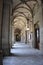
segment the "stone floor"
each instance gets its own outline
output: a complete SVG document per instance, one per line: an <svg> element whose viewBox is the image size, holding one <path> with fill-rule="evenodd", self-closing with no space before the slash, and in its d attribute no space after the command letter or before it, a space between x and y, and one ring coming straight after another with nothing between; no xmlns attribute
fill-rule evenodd
<svg viewBox="0 0 43 65"><path fill-rule="evenodd" d="M43 65L43 55L39 50L31 48L30 46L22 44L16 44L12 46L11 53L15 55L13 56L4 57L3 61L3 65ZM20 46L21 46L21 47L20 48Z"/></svg>
<svg viewBox="0 0 43 65"><path fill-rule="evenodd" d="M12 47L10 51L11 51L12 54L20 56L21 55L27 56L28 55L41 55L42 54L40 50L32 48L29 44L19 43L15 43Z"/></svg>
<svg viewBox="0 0 43 65"><path fill-rule="evenodd" d="M16 57L12 56L10 57L5 57L3 61L3 65L43 65L43 56L37 56L31 55L33 56L21 57Z"/></svg>

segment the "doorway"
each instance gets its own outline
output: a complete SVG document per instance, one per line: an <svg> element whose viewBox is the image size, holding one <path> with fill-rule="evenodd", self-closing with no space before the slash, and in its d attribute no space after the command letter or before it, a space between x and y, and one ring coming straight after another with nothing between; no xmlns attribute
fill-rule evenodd
<svg viewBox="0 0 43 65"><path fill-rule="evenodd" d="M16 36L16 41L21 41L21 37L20 34L16 34L15 38Z"/></svg>
<svg viewBox="0 0 43 65"><path fill-rule="evenodd" d="M40 34L39 25L37 24L35 24L35 48L38 49L39 49L40 38Z"/></svg>
<svg viewBox="0 0 43 65"><path fill-rule="evenodd" d="M15 32L15 40L16 42L20 42L21 40L21 30L20 29L16 29Z"/></svg>

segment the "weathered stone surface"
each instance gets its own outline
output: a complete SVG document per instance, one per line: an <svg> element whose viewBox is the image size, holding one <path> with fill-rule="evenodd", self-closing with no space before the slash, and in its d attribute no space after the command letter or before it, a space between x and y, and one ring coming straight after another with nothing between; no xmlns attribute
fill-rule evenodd
<svg viewBox="0 0 43 65"><path fill-rule="evenodd" d="M10 12L9 14L10 10L10 6L8 4L4 4L3 15L3 22L2 35L2 48L4 52L5 55L9 55L9 25L10 19L9 21L10 17ZM7 51L6 52L6 50L7 50Z"/></svg>

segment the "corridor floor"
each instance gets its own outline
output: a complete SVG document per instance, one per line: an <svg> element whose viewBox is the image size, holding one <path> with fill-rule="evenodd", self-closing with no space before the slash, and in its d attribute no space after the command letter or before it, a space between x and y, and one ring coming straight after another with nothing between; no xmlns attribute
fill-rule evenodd
<svg viewBox="0 0 43 65"><path fill-rule="evenodd" d="M32 48L29 44L21 43L17 43L13 44L13 45L10 51L11 51L11 53L15 55L19 56L23 55L22 56L35 55L41 55L42 53L41 54L40 50Z"/></svg>
<svg viewBox="0 0 43 65"><path fill-rule="evenodd" d="M39 50L31 48L31 47L25 44L15 44L12 46L11 53L15 55L13 56L4 57L3 61L3 65L43 65L43 55Z"/></svg>

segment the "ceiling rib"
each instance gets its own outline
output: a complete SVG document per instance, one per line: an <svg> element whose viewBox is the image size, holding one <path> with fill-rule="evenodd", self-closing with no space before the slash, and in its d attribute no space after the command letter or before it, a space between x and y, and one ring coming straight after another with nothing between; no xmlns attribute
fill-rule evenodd
<svg viewBox="0 0 43 65"><path fill-rule="evenodd" d="M17 7L14 11L14 12L18 9L22 8L27 10L31 12L32 15L32 11L29 9L23 6L20 7Z"/></svg>
<svg viewBox="0 0 43 65"><path fill-rule="evenodd" d="M19 16L24 17L27 19L26 15L22 12L20 12L14 16L12 21L17 17ZM20 13L20 14L19 15L19 13ZM21 16L21 14L22 14L22 15Z"/></svg>
<svg viewBox="0 0 43 65"><path fill-rule="evenodd" d="M36 0L26 0L25 2L25 3L30 9L32 11L31 7L26 3L26 2L31 1L36 1L38 4L38 1ZM12 12L13 14L14 12L18 6L22 4L22 2L21 2L15 6ZM21 1L22 1L23 0L21 0Z"/></svg>
<svg viewBox="0 0 43 65"><path fill-rule="evenodd" d="M25 21L24 23L23 19L19 18L16 18L22 20L22 21L25 25ZM15 21L14 23L16 23Z"/></svg>

